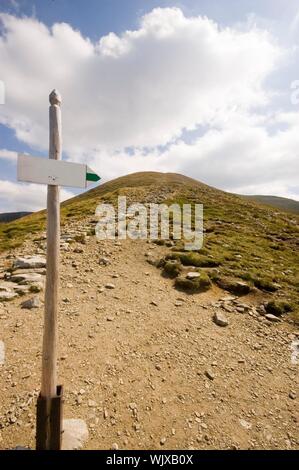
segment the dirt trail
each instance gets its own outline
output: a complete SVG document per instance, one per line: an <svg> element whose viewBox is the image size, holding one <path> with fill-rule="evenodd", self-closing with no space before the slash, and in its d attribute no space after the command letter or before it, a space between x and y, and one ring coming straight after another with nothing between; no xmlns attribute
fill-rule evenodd
<svg viewBox="0 0 299 470"><path fill-rule="evenodd" d="M291 343L294 338L294 328L284 322L276 324L236 310L224 313L230 324L223 328L213 322L214 303L219 299L228 296L224 291L214 288L206 293L190 295L176 291L172 285L172 281L161 276L161 271L147 263L145 254L150 250L155 254L162 254L164 248L143 241L99 242L91 236L85 245L74 243L69 245L69 251L62 251L61 274L61 294L59 328L59 379L65 390L65 418L83 418L89 426L89 438L85 449L109 449L113 446L122 449L248 449L299 449L298 376L298 365L291 363ZM30 310L20 309L20 303L34 295L28 294L0 305L0 340L4 341L6 352L5 364L0 365L0 449L11 448L20 445L34 447L35 421L35 402L40 382L43 306ZM37 243L27 242L25 246L15 251L15 255L31 255L41 251ZM253 306L260 300L248 295L241 300ZM107 266L99 265L100 256L106 256L110 262ZM2 256L2 269L12 261ZM43 293L37 294L43 301Z"/></svg>

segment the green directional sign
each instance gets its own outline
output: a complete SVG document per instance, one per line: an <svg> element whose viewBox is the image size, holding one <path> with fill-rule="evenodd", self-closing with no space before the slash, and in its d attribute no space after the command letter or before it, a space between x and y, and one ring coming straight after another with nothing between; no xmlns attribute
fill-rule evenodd
<svg viewBox="0 0 299 470"><path fill-rule="evenodd" d="M82 188L86 188L89 183L94 183L100 180L100 177L91 169L85 164L74 163L58 160L36 157L20 154L18 156L18 180L20 181L51 185L75 187Z"/></svg>
<svg viewBox="0 0 299 470"><path fill-rule="evenodd" d="M101 179L99 175L98 175L92 170L87 166L86 169L86 181L95 182L99 181Z"/></svg>
<svg viewBox="0 0 299 470"><path fill-rule="evenodd" d="M101 179L97 174L88 172L86 174L86 179L87 181L96 182L100 180Z"/></svg>

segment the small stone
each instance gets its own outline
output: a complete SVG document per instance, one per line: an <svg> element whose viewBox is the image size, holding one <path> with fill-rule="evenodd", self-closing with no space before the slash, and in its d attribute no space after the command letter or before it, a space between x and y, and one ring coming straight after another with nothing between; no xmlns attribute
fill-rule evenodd
<svg viewBox="0 0 299 470"><path fill-rule="evenodd" d="M40 282L35 282L31 284L29 285L31 286L17 286L16 288L16 292L20 293L20 289L24 289L27 287L31 293L38 293L43 291L44 289L44 284L41 280Z"/></svg>
<svg viewBox="0 0 299 470"><path fill-rule="evenodd" d="M113 317L109 316L106 318L106 321L112 322L114 319Z"/></svg>
<svg viewBox="0 0 299 470"><path fill-rule="evenodd" d="M200 273L198 272L188 272L186 276L186 278L191 280L196 279L200 277Z"/></svg>
<svg viewBox="0 0 299 470"><path fill-rule="evenodd" d="M295 391L290 391L289 394L289 398L293 399L294 401L296 399L296 395L297 396Z"/></svg>
<svg viewBox="0 0 299 470"><path fill-rule="evenodd" d="M155 365L156 370L160 371L161 370L161 366L158 364Z"/></svg>
<svg viewBox="0 0 299 470"><path fill-rule="evenodd" d="M97 407L97 403L93 400L88 400L88 407L94 408L92 407Z"/></svg>
<svg viewBox="0 0 299 470"><path fill-rule="evenodd" d="M85 422L81 419L67 419L63 421L62 447L62 450L77 450L82 448L84 444L88 439L89 434L87 426Z"/></svg>
<svg viewBox="0 0 299 470"><path fill-rule="evenodd" d="M222 308L226 311L230 313L232 313L234 311L233 307L232 307L228 305L224 304L223 306L222 304Z"/></svg>
<svg viewBox="0 0 299 470"><path fill-rule="evenodd" d="M214 323L217 325L222 327L226 327L229 323L227 319L223 313L219 312L215 312L213 319Z"/></svg>
<svg viewBox="0 0 299 470"><path fill-rule="evenodd" d="M115 289L115 285L111 283L107 283L105 286L105 288L110 289Z"/></svg>
<svg viewBox="0 0 299 470"><path fill-rule="evenodd" d="M265 318L268 320L275 323L280 322L281 322L281 319L278 317L272 314L267 314L266 313Z"/></svg>
<svg viewBox="0 0 299 470"><path fill-rule="evenodd" d="M162 437L160 440L160 444L163 446L166 442L166 437Z"/></svg>
<svg viewBox="0 0 299 470"><path fill-rule="evenodd" d="M238 306L236 307L236 311L240 313L244 313L245 311L246 310L242 307Z"/></svg>
<svg viewBox="0 0 299 470"><path fill-rule="evenodd" d="M206 377L211 380L214 380L215 378L215 374L210 370L206 370L205 373Z"/></svg>
<svg viewBox="0 0 299 470"><path fill-rule="evenodd" d="M113 443L111 447L111 450L118 450L119 448L118 444L117 443Z"/></svg>
<svg viewBox="0 0 299 470"><path fill-rule="evenodd" d="M150 304L156 306L158 306L158 303L155 301L151 301Z"/></svg>
<svg viewBox="0 0 299 470"><path fill-rule="evenodd" d="M129 405L129 407L132 411L133 410L137 409L137 404L135 402L131 402Z"/></svg>
<svg viewBox="0 0 299 470"><path fill-rule="evenodd" d="M41 302L39 298L40 297L34 297L30 299L26 301L25 301L21 304L21 308L24 309L29 309L38 308L41 306Z"/></svg>
<svg viewBox="0 0 299 470"><path fill-rule="evenodd" d="M248 430L251 429L252 425L252 424L243 419L239 419L239 421L242 427L243 427Z"/></svg>
<svg viewBox="0 0 299 470"><path fill-rule="evenodd" d="M234 296L226 296L221 298L218 300L225 302L231 302L235 300L237 298Z"/></svg>

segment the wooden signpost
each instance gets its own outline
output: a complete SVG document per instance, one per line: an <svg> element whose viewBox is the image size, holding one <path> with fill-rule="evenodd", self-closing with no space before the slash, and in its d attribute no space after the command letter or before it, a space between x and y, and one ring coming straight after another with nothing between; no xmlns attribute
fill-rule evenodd
<svg viewBox="0 0 299 470"><path fill-rule="evenodd" d="M85 188L88 181L96 182L101 178L85 165L65 162L61 161L62 144L61 129L61 97L57 91L53 90L49 97L50 102L49 115L49 159L18 155L18 180L22 181L39 183L48 185L47 200L47 248L44 329L43 338L42 370L41 389L37 402L36 437L36 450L61 450L63 389L61 385L57 385L57 356L58 312L59 268L60 226L60 212L59 185Z"/></svg>

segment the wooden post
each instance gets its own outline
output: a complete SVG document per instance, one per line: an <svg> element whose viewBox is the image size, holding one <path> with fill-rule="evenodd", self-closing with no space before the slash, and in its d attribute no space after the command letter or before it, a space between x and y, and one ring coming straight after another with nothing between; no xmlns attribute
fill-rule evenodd
<svg viewBox="0 0 299 470"><path fill-rule="evenodd" d="M61 405L62 394L61 387L57 387L57 328L58 304L59 270L60 228L60 217L59 186L53 185L48 185L47 200L47 263L45 297L45 308L43 342L42 369L41 391L37 407L37 449L42 450L50 450L60 448L61 434L61 418L62 416ZM49 97L50 102L49 115L49 158L57 160L61 159L61 97L57 91L53 90Z"/></svg>
<svg viewBox="0 0 299 470"><path fill-rule="evenodd" d="M47 265L46 278L45 301L44 333L43 338L42 376L41 393L43 397L52 397L56 396L57 379L56 375L57 351L57 326L58 304L59 264L60 228L60 215L59 192L59 186L52 185L48 185L47 198ZM61 99L57 91L53 90L49 97L51 105L49 109L49 159L61 160L61 111L60 109Z"/></svg>

